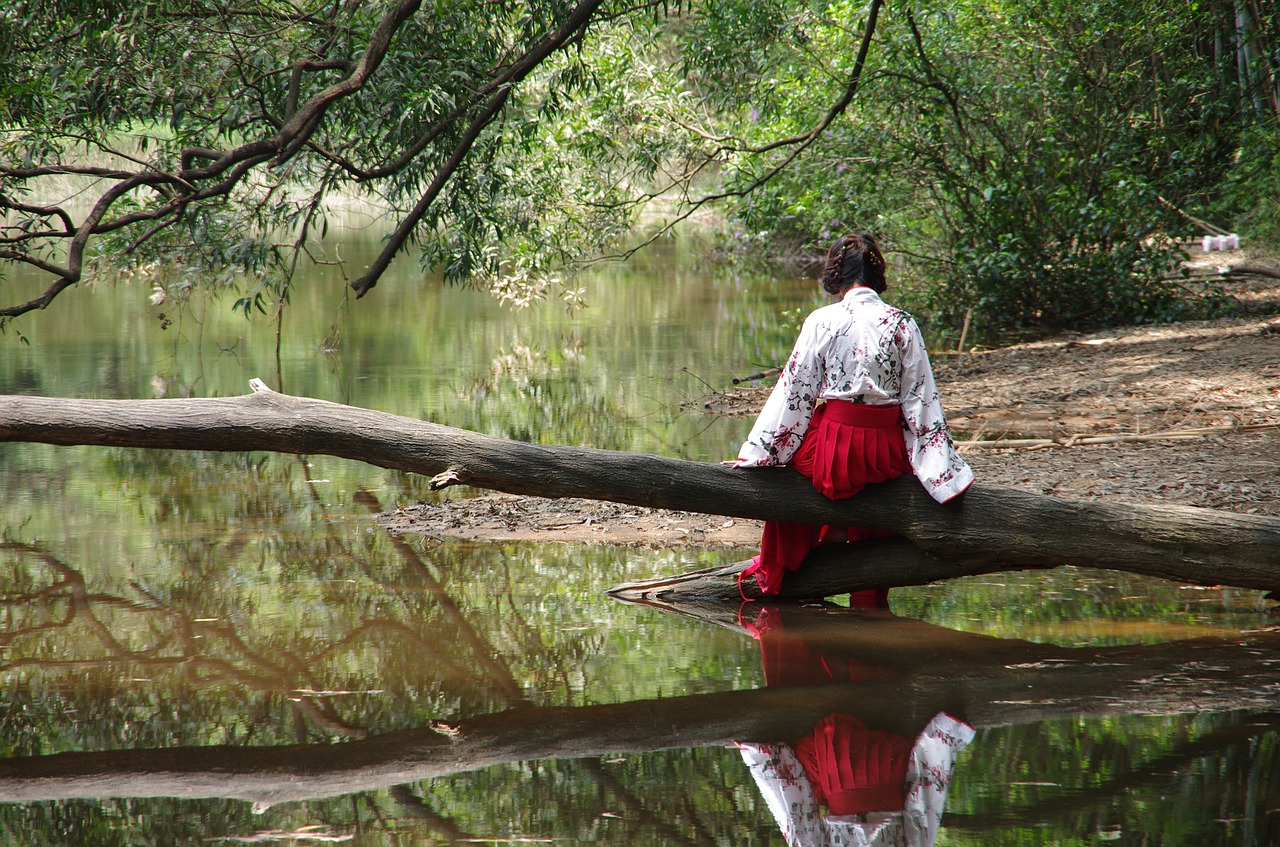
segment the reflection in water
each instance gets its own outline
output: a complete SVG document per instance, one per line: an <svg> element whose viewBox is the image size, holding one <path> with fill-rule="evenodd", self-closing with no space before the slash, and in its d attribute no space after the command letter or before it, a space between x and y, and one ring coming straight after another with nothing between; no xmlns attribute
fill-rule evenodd
<svg viewBox="0 0 1280 847"><path fill-rule="evenodd" d="M972 740L976 731L965 722L942 711L934 715L913 739L898 731L870 727L854 714L833 711L797 740L769 744L744 742L739 745L743 758L790 847L931 847L937 835L957 756ZM759 641L767 682L771 686L813 686L889 679L897 675L894 669L868 662L866 657L816 647L784 627L782 607L743 606L757 615L746 627ZM887 612L887 600L881 595L875 604Z"/></svg>
<svg viewBox="0 0 1280 847"><path fill-rule="evenodd" d="M1249 817L1249 839L1229 841L1199 834L1197 843L1268 844L1280 785L1275 725L1232 717L1274 700L1280 632L1166 645L1067 648L959 632L877 610L787 606L688 606L676 618L588 598L572 599L586 614L562 621L570 640L557 641L528 610L555 618L551 594L501 594L491 608L436 559L405 545L358 547L363 531L280 548L296 558L289 566L326 572L319 548L380 578L324 597L333 614L324 630L294 618L260 630L234 609L265 602L252 591L221 581L216 592L174 592L175 583L121 590L27 541L0 548L11 581L6 603L2 672L16 684L1 721L12 752L0 762L0 826L39 834L31 843L59 843L67 817L102 825L126 802L149 822L119 830L133 844L201 843L208 838L319 833L390 845L408 830L447 840L534 838L594 844L767 844L766 828L780 829L794 845L866 836L871 844L927 843L947 799L950 843L997 844L1032 821L1051 839L1098 823L1127 792L1204 789L1204 804L1184 806L1202 823L1240 786L1249 796L1233 800ZM1137 713L1169 715L1219 711L1215 731L1194 733L1188 719L1143 738L1141 723L1113 738L1116 718ZM954 755L969 737L952 714L982 731L982 757L961 756L955 785L948 784ZM766 685L734 687L734 673L759 662L743 634L756 636ZM1018 796L1027 772L1058 783L1053 796ZM1087 746L1068 751L1050 731L1059 720L1079 729ZM628 694L621 685L660 657L668 667ZM593 666L591 687L556 687L559 676ZM609 610L632 616L616 640L609 636ZM293 597L308 597L316 586L294 579L281 585ZM495 563L472 559L461 571L495 576ZM524 576L556 567L546 552ZM644 645L630 636L639 625L652 635ZM863 801L897 809L876 816ZM637 664L620 673L619 662L639 654ZM1110 750L1109 768L1090 759ZM1173 836L1149 844L1190 844Z"/></svg>

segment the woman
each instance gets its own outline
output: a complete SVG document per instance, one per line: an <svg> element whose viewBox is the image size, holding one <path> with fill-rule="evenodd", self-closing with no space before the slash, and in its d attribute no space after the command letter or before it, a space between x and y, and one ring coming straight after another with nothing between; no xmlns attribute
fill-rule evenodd
<svg viewBox="0 0 1280 847"><path fill-rule="evenodd" d="M866 485L913 472L934 499L945 503L962 494L973 481L973 473L952 443L921 334L911 315L884 303L879 296L886 288L884 259L874 237L864 234L843 236L828 252L821 281L824 290L840 299L811 313L805 322L794 349L770 397L740 451L737 467L792 466L812 480L814 487L833 500L853 496ZM785 572L797 569L810 550L819 543L851 541L887 535L873 530L766 521L759 555L742 576L755 575L762 594L778 594ZM883 591L873 605L883 604Z"/></svg>

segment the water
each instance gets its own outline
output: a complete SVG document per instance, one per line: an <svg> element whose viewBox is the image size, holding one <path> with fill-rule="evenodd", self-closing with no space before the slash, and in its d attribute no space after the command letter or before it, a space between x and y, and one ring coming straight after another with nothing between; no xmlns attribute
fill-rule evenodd
<svg viewBox="0 0 1280 847"><path fill-rule="evenodd" d="M645 551L597 546L468 543L386 535L370 512L434 497L416 478L334 458L0 445L1 596L0 830L9 844L345 843L379 845L481 843L782 845L782 830L744 759L744 745L797 741L833 713L885 731L908 746L939 711L970 721L977 735L955 760L939 845L1262 845L1280 842L1277 620L1258 592L1196 588L1084 570L990 576L893 592L891 613L812 603L809 607L707 606L674 611L612 602L602 591L619 582L730 561L744 551ZM777 313L818 302L804 281L703 263L697 244L676 244L630 269L606 269L583 281L590 309L570 316L555 305L513 314L474 292L444 289L406 263L364 300L341 303L341 276L327 267L297 285L277 360L271 321L227 315L227 302L139 308L150 289L76 290L21 328L32 344L0 341L0 392L106 398L245 394L252 376L283 390L525 440L643 451L710 462L733 454L748 422L707 418L698 399L785 352L793 334ZM342 251L356 266L373 245L350 235Z"/></svg>

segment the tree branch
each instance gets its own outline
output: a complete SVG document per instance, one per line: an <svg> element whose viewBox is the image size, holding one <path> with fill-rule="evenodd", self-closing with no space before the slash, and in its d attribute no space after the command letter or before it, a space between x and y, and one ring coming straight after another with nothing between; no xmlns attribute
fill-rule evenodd
<svg viewBox="0 0 1280 847"><path fill-rule="evenodd" d="M526 52L493 81L479 92L477 98L488 95L488 100L472 120L448 159L436 173L432 181L409 214L402 219L366 273L350 284L360 298L374 287L393 259L409 240L413 232L453 175L463 163L480 134L502 111L513 87L550 56L569 42L587 26L604 0L585 0L572 10L561 25L532 49ZM442 120L392 167L398 169L419 153L429 141L445 130L449 124ZM448 120L455 120L462 112L456 108ZM382 175L385 170L370 172L369 177Z"/></svg>
<svg viewBox="0 0 1280 847"><path fill-rule="evenodd" d="M22 170L0 167L0 174L17 178L66 173L100 176L121 180L101 195L84 221L74 232L65 266L50 270L59 278L39 296L19 305L0 309L0 319L11 318L49 305L60 293L80 280L83 272L83 254L90 237L138 222L161 220L180 212L193 202L227 194L255 167L290 150L296 151L306 140L332 104L360 90L381 64L397 31L419 8L421 0L402 0L380 20L363 52L347 77L312 97L283 123L273 138L257 140L226 151L191 148L181 154L182 169L177 173L154 171L129 172L114 169L50 167ZM181 185L186 193L157 208L106 221L107 213L117 201L138 188L166 183ZM198 182L223 176L221 183L197 190ZM197 158L210 162L202 168L190 167Z"/></svg>
<svg viewBox="0 0 1280 847"><path fill-rule="evenodd" d="M463 162L481 133L500 112L509 96L511 89L504 88L495 94L486 105L473 119L449 158L437 171L431 183L410 212L402 218L382 249L363 275L349 284L359 299L375 286L394 258L409 240L416 228L453 175Z"/></svg>

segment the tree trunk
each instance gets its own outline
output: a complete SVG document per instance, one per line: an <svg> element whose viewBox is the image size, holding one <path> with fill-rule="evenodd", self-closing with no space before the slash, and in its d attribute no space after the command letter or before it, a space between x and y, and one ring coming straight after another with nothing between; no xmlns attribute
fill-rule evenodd
<svg viewBox="0 0 1280 847"><path fill-rule="evenodd" d="M754 742L789 741L807 734L819 720L835 711L854 715L869 725L913 736L939 711L948 711L979 729L1085 716L1223 712L1270 703L1276 680L1270 669L1280 657L1280 633L1255 632L1246 637L1118 647L1069 648L953 631L918 621L836 608L817 611L791 608L785 616L785 632L821 655L868 659L893 674L889 679L861 683L768 688L579 707L524 707L347 742L269 746L232 745L74 753L0 759L0 802L18 803L79 798L177 797L242 799L263 808L274 804L361 792L503 764L549 758L576 758ZM703 606L696 616L722 626L737 618L737 605Z"/></svg>
<svg viewBox="0 0 1280 847"><path fill-rule="evenodd" d="M433 476L433 488L462 484L522 495L576 497L745 518L864 526L898 533L911 544L851 545L818 555L805 577L828 579L818 596L877 585L905 585L987 571L1072 565L1116 569L1190 583L1274 590L1280 587L1280 519L1187 507L1066 500L978 483L954 503L939 506L911 476L870 487L849 500L829 501L792 469L740 469L642 454L515 442L399 416L272 392L255 380L255 393L227 399L103 400L0 396L0 441L224 451L271 451L295 454L322 454L360 460L377 466Z"/></svg>

